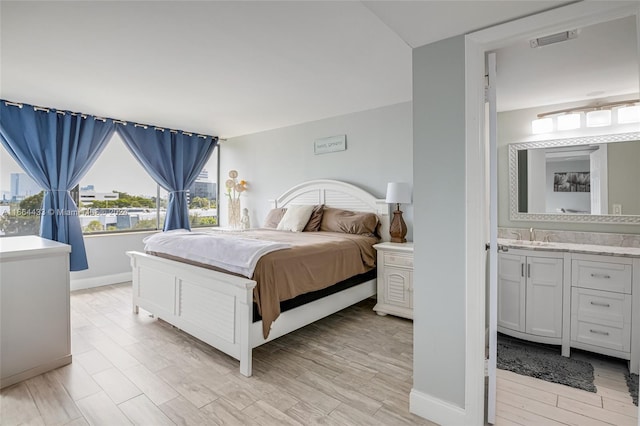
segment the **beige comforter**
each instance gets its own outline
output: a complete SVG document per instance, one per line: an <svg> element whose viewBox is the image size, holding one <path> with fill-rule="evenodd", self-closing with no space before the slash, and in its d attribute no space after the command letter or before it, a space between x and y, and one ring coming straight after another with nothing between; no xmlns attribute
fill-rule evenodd
<svg viewBox="0 0 640 426"><path fill-rule="evenodd" d="M364 273L375 267L376 254L373 245L379 240L368 236L330 232L302 232L297 233L267 229L256 229L237 233L243 238L253 238L288 243L292 245L292 249L284 249L269 253L261 257L256 266L252 279L257 282L254 292L254 298L262 318L264 339L268 336L271 325L280 315L280 302L313 291L323 289L353 276ZM182 261L211 269L217 269L210 266L180 259L172 256L155 253L156 255Z"/></svg>

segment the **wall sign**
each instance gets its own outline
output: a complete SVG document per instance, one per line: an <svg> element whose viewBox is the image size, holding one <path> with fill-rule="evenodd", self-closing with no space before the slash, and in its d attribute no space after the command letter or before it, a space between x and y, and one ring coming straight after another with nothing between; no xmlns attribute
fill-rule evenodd
<svg viewBox="0 0 640 426"><path fill-rule="evenodd" d="M314 151L315 155L346 150L346 135L339 135L317 139L314 142Z"/></svg>

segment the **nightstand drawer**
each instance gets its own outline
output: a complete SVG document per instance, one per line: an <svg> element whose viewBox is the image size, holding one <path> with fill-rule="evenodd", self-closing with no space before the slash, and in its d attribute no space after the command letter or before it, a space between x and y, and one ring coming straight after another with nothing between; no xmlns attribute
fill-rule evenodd
<svg viewBox="0 0 640 426"><path fill-rule="evenodd" d="M400 267L413 268L413 256L403 254L395 253L384 253L384 266L396 266Z"/></svg>
<svg viewBox="0 0 640 426"><path fill-rule="evenodd" d="M572 286L577 287L631 294L632 270L632 266L628 264L604 262L599 262L584 260L573 260L572 265Z"/></svg>

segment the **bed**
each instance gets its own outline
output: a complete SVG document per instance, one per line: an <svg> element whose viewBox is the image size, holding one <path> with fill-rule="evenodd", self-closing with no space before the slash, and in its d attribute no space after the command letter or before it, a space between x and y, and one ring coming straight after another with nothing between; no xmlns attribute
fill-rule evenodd
<svg viewBox="0 0 640 426"><path fill-rule="evenodd" d="M248 278L181 261L177 259L157 256L148 253L129 251L133 273L133 309L135 313L141 308L240 361L240 373L247 377L252 375L252 349L376 294L376 282L374 278L286 311L281 313L268 329L268 335L266 339L262 320L254 322L254 288L257 282ZM316 180L300 184L287 191L271 203L271 208L286 207L292 205L322 205L331 208L374 213L379 217L381 239L387 242L389 225L388 206L383 199L378 199L366 191L347 183L330 180Z"/></svg>

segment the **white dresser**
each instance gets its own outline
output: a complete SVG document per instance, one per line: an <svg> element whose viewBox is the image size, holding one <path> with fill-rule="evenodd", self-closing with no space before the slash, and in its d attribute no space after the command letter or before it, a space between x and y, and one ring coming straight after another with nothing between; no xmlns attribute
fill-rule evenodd
<svg viewBox="0 0 640 426"><path fill-rule="evenodd" d="M0 389L71 362L69 276L69 258L71 246L34 236L0 237Z"/></svg>
<svg viewBox="0 0 640 426"><path fill-rule="evenodd" d="M640 358L640 316L631 313L640 311L640 249L576 244L530 242L509 240L499 240L500 250L498 264L498 331L516 337L538 342L562 345L562 355L569 356L571 347L581 349L629 360L631 372L638 373Z"/></svg>
<svg viewBox="0 0 640 426"><path fill-rule="evenodd" d="M373 246L377 251L377 303L373 309L380 315L390 314L411 319L413 318L413 243L398 243L384 242Z"/></svg>

